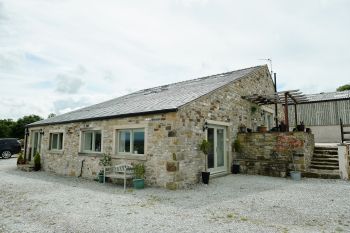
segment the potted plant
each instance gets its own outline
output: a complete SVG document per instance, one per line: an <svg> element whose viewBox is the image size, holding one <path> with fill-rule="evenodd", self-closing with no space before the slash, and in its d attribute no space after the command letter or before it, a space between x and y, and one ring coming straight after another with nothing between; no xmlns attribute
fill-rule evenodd
<svg viewBox="0 0 350 233"><path fill-rule="evenodd" d="M106 167L112 166L112 159L110 155L108 154L104 154L102 158L100 159L99 164L100 165L104 167L104 168ZM101 183L105 182L104 171L104 169L101 169L99 173L98 172L98 177L99 183Z"/></svg>
<svg viewBox="0 0 350 233"><path fill-rule="evenodd" d="M41 168L41 160L39 152L36 152L34 158L34 171L39 171Z"/></svg>
<svg viewBox="0 0 350 233"><path fill-rule="evenodd" d="M23 154L24 153L20 152L18 157L17 160L17 165L21 165L25 164L25 160L24 159Z"/></svg>
<svg viewBox="0 0 350 233"><path fill-rule="evenodd" d="M141 163L134 165L134 170L135 178L133 180L133 185L135 189L143 189L144 187L144 180L145 168L143 164Z"/></svg>
<svg viewBox="0 0 350 233"><path fill-rule="evenodd" d="M263 124L260 126L258 126L258 132L265 133L263 132L267 132L267 127Z"/></svg>
<svg viewBox="0 0 350 233"><path fill-rule="evenodd" d="M243 124L241 123L239 127L239 132L242 133L246 133L247 131L247 127Z"/></svg>
<svg viewBox="0 0 350 233"><path fill-rule="evenodd" d="M99 183L103 183L104 181L104 170L100 170L98 174L98 181Z"/></svg>
<svg viewBox="0 0 350 233"><path fill-rule="evenodd" d="M104 167L111 166L112 164L112 159L110 155L108 154L104 154L102 158L100 160L99 165L102 165Z"/></svg>
<svg viewBox="0 0 350 233"><path fill-rule="evenodd" d="M210 173L208 170L207 160L208 154L210 150L211 146L209 142L207 140L203 140L199 146L200 150L205 154L205 171L202 172L202 180L204 184L208 184L209 183Z"/></svg>
<svg viewBox="0 0 350 233"><path fill-rule="evenodd" d="M299 181L301 180L301 172L296 170L296 167L294 159L294 154L292 154L292 159L294 171L290 171L290 175L292 179L292 180Z"/></svg>
<svg viewBox="0 0 350 233"><path fill-rule="evenodd" d="M298 126L297 124L297 131L302 132L306 131L305 130L305 126L303 121L302 120Z"/></svg>

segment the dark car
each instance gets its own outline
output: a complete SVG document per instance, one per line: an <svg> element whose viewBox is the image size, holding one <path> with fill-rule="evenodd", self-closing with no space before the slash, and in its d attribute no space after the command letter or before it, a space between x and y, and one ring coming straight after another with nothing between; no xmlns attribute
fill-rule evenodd
<svg viewBox="0 0 350 233"><path fill-rule="evenodd" d="M11 157L14 154L20 153L21 149L20 143L17 139L13 138L3 138L1 139L0 140L0 157L7 159Z"/></svg>

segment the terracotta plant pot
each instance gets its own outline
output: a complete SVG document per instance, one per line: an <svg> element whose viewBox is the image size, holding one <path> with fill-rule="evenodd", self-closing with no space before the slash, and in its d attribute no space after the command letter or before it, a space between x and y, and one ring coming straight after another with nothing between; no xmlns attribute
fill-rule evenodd
<svg viewBox="0 0 350 233"><path fill-rule="evenodd" d="M263 126L258 126L258 132L265 133L263 132L267 132L267 127Z"/></svg>

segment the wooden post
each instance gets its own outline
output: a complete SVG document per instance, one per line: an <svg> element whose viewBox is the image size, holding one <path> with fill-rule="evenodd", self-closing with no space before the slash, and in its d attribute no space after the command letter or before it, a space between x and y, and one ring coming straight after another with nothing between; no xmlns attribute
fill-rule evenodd
<svg viewBox="0 0 350 233"><path fill-rule="evenodd" d="M294 106L295 118L295 127L296 129L298 124L297 111L297 105L295 102Z"/></svg>
<svg viewBox="0 0 350 233"><path fill-rule="evenodd" d="M274 73L274 82L275 98L275 127L278 128L278 107L277 103L278 99L277 90L277 82L276 73Z"/></svg>
<svg viewBox="0 0 350 233"><path fill-rule="evenodd" d="M289 125L288 110L288 94L286 91L285 96L285 109L284 114L285 112L285 118L286 132L289 132Z"/></svg>

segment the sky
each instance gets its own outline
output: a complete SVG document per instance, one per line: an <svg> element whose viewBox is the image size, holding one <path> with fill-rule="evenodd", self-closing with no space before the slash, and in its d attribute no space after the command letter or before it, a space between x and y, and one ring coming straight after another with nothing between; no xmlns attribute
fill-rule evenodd
<svg viewBox="0 0 350 233"><path fill-rule="evenodd" d="M25 115L36 114L45 118L51 113L60 114L107 100L142 89L268 63L262 59L272 58L272 70L277 73L279 90L298 89L305 93L315 93L333 91L339 86L350 82L350 1L346 0L211 0L161 0L157 1L87 0L0 0L0 119L17 119Z"/></svg>

